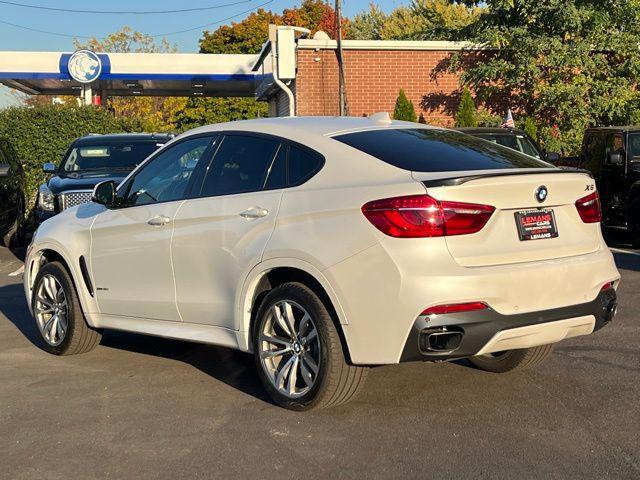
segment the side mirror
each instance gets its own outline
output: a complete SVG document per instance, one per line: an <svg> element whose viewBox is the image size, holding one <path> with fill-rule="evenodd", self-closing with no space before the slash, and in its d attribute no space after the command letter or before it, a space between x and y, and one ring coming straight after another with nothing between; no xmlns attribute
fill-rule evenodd
<svg viewBox="0 0 640 480"><path fill-rule="evenodd" d="M112 207L115 203L116 197L116 183L112 180L107 180L109 181L104 181L96 185L94 188L92 196L92 201L99 204L106 206L108 208Z"/></svg>
<svg viewBox="0 0 640 480"><path fill-rule="evenodd" d="M554 164L559 161L560 157L559 153L555 152L550 152L546 154L546 158L548 162Z"/></svg>
<svg viewBox="0 0 640 480"><path fill-rule="evenodd" d="M12 174L11 167L9 164L3 164L5 163L1 164L0 165L0 178L3 178L8 177Z"/></svg>
<svg viewBox="0 0 640 480"><path fill-rule="evenodd" d="M56 173L57 169L56 164L55 164L51 162L48 162L43 164L43 172L51 174Z"/></svg>
<svg viewBox="0 0 640 480"><path fill-rule="evenodd" d="M607 164L612 165L622 165L624 160L623 159L623 155L619 152L611 151L607 153L606 162Z"/></svg>

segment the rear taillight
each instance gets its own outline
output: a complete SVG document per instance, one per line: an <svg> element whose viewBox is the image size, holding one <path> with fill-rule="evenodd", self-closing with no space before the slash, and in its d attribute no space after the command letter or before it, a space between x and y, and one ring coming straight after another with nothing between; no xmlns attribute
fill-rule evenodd
<svg viewBox="0 0 640 480"><path fill-rule="evenodd" d="M600 222L602 217L600 199L597 191L575 201L575 204L582 221L586 223L595 223Z"/></svg>
<svg viewBox="0 0 640 480"><path fill-rule="evenodd" d="M488 305L483 302L467 302L469 303L449 304L441 305L430 307L423 311L422 315L428 315L456 313L474 311L487 309Z"/></svg>
<svg viewBox="0 0 640 480"><path fill-rule="evenodd" d="M413 195L372 201L362 206L362 211L366 218L378 229L389 236L402 238L435 237L476 233L483 228L495 210L494 206L457 202L439 201L427 195Z"/></svg>

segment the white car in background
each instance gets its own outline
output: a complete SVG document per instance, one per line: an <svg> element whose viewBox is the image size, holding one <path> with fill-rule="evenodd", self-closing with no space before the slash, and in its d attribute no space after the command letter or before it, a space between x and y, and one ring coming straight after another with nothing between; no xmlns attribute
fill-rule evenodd
<svg viewBox="0 0 640 480"><path fill-rule="evenodd" d="M279 405L298 410L339 404L352 398L365 380L368 366L418 360L435 361L469 357L477 367L499 373L536 364L549 355L553 344L565 338L593 333L614 318L619 274L600 233L600 205L593 180L587 172L564 171L526 155L453 131L391 120L379 113L369 118L277 118L219 124L192 130L172 140L131 173L117 188L111 181L96 186L93 203L71 208L40 225L27 252L24 289L47 351L60 355L86 352L99 344L102 329L116 329L232 347L254 354L258 373L268 393Z"/></svg>

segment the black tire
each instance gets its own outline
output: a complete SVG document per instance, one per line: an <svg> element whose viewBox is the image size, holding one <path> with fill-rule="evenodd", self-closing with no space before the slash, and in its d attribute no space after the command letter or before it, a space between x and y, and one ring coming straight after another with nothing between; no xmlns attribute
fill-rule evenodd
<svg viewBox="0 0 640 480"><path fill-rule="evenodd" d="M36 318L36 326L41 335L43 349L51 354L60 355L71 355L85 353L95 348L100 342L102 336L101 332L90 327L85 320L73 281L64 265L58 262L52 262L44 265L39 271L35 279L32 298L32 306L35 316L36 308L36 297L41 283L46 275L50 275L55 278L63 289L67 305L67 328L64 337L59 345L51 345L45 336Z"/></svg>
<svg viewBox="0 0 640 480"><path fill-rule="evenodd" d="M483 370L495 373L502 373L534 367L545 361L552 353L554 348L554 344L540 346L523 349L510 350L494 354L471 357L469 359L475 366Z"/></svg>
<svg viewBox="0 0 640 480"><path fill-rule="evenodd" d="M255 362L259 377L270 397L279 405L288 409L299 411L332 407L352 400L360 390L366 379L368 368L348 364L334 321L329 311L319 297L309 288L303 284L291 282L281 285L269 292L261 303L256 316L253 331L253 348ZM261 333L270 316L269 312L273 306L283 301L291 301L303 307L310 315L316 328L320 355L318 365L318 372L313 385L308 392L297 398L291 398L279 392L273 383L261 359L259 346Z"/></svg>

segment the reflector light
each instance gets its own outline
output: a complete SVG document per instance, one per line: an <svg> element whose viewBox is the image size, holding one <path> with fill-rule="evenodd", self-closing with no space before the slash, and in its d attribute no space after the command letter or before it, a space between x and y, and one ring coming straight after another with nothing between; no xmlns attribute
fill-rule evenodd
<svg viewBox="0 0 640 480"><path fill-rule="evenodd" d="M597 191L579 199L575 203L576 207L581 218L584 223L596 223L601 221L602 217L600 199Z"/></svg>
<svg viewBox="0 0 640 480"><path fill-rule="evenodd" d="M611 288L613 288L613 281L612 283L611 281L606 283L601 287L601 291L603 291L607 290Z"/></svg>
<svg viewBox="0 0 640 480"><path fill-rule="evenodd" d="M403 238L436 237L476 233L483 228L495 210L492 206L459 202L439 201L427 195L412 195L378 200L367 203L362 207L362 211L366 218L378 229L389 236Z"/></svg>
<svg viewBox="0 0 640 480"><path fill-rule="evenodd" d="M430 307L423 311L421 315L435 315L473 311L481 310L489 308L487 304L483 302L470 302L466 303L452 304L441 305Z"/></svg>

